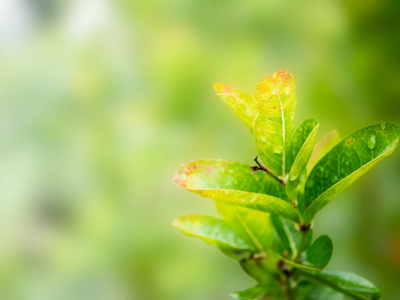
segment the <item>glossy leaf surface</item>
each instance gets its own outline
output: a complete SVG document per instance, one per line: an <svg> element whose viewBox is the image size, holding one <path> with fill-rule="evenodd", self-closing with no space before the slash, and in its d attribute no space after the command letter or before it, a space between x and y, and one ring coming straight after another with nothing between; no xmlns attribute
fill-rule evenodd
<svg viewBox="0 0 400 300"><path fill-rule="evenodd" d="M341 139L339 134L337 130L332 130L320 141L316 144L314 148L311 156L308 163L307 168L308 171L311 171L312 169L318 161L336 145Z"/></svg>
<svg viewBox="0 0 400 300"><path fill-rule="evenodd" d="M259 154L265 166L275 175L284 177L286 173L286 151L293 128L293 120L296 102L295 93L295 81L293 76L284 71L278 71L271 76L263 79L257 86L255 91L254 98L258 112L254 125L253 133Z"/></svg>
<svg viewBox="0 0 400 300"><path fill-rule="evenodd" d="M234 205L224 202L216 202L218 211L224 220L235 232L235 233L249 245L255 248L260 252L265 252L270 250L274 245L274 230L270 216L270 214Z"/></svg>
<svg viewBox="0 0 400 300"><path fill-rule="evenodd" d="M326 205L339 193L374 166L375 164L388 155L392 153L398 142L399 134L399 129L397 125L393 123L381 123L366 127L357 131L345 138L330 150L315 166L307 180L305 188L305 198L309 206L304 213L304 222L311 222L318 211Z"/></svg>
<svg viewBox="0 0 400 300"><path fill-rule="evenodd" d="M173 180L177 185L185 188L193 192L199 193L203 190L210 189L235 190L266 194L280 198L286 199L285 191L283 187L280 183L265 172L259 171L252 174L252 171L247 164L225 160L218 159L214 160L199 160L187 163L180 167Z"/></svg>
<svg viewBox="0 0 400 300"><path fill-rule="evenodd" d="M227 84L223 83L215 83L214 88L216 92L221 98L235 113L244 123L248 128L252 133L255 119L257 114L256 106L251 96L243 92L238 90Z"/></svg>
<svg viewBox="0 0 400 300"><path fill-rule="evenodd" d="M300 222L300 216L297 210L293 208L293 206L287 202L281 199L271 196L263 194L252 193L240 191L223 190L213 189L199 191L199 195L210 198L216 201L222 201L236 205L264 212L276 214L284 218L292 221L298 223Z"/></svg>
<svg viewBox="0 0 400 300"><path fill-rule="evenodd" d="M287 155L286 172L289 173L292 166L300 150L309 136L313 130L318 124L317 120L313 118L308 118L299 124L294 132L290 141L288 145Z"/></svg>
<svg viewBox="0 0 400 300"><path fill-rule="evenodd" d="M247 165L229 161L217 160L204 160L189 163L181 167L174 178L176 184L201 195L212 199L216 201L222 201L241 206L265 212L274 213L291 220L295 222L300 222L300 216L298 211L293 208L291 204L277 197L271 195L281 195L285 198L285 193L283 188L279 182L264 172L257 172L251 175L251 170ZM256 193L255 191L268 193L269 195Z"/></svg>
<svg viewBox="0 0 400 300"><path fill-rule="evenodd" d="M344 300L349 298L341 293L333 289L326 286L320 285L316 283L308 281L302 281L296 286L295 295L295 300L321 300L325 299L330 300Z"/></svg>
<svg viewBox="0 0 400 300"><path fill-rule="evenodd" d="M312 272L301 270L299 270L304 277L317 283L328 286L338 291L354 298L354 299L365 300L379 299L381 295L381 290L367 280L355 274L349 272L343 271L330 271Z"/></svg>
<svg viewBox="0 0 400 300"><path fill-rule="evenodd" d="M289 198L293 200L297 200L297 194L299 186L304 182L307 176L307 169L306 171L307 164L313 150L318 127L317 120L310 118L301 123L295 132L293 136L292 145L293 150L296 155L294 161L290 170L289 176L286 187L286 191Z"/></svg>
<svg viewBox="0 0 400 300"><path fill-rule="evenodd" d="M317 268L322 269L326 267L329 263L331 259L333 251L333 244L330 238L326 235L322 235L316 239L307 252L306 257L307 261Z"/></svg>
<svg viewBox="0 0 400 300"><path fill-rule="evenodd" d="M251 246L247 245L224 221L213 217L201 215L187 215L176 218L173 222L173 225L180 229L184 233L188 235L198 237L210 244L220 246L226 248L230 248L242 250L254 250Z"/></svg>

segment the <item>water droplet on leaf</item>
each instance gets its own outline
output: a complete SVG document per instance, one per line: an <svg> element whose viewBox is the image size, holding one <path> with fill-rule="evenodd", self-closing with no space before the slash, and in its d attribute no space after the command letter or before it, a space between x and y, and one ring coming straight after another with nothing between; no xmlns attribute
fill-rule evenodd
<svg viewBox="0 0 400 300"><path fill-rule="evenodd" d="M273 149L274 153L278 154L282 154L283 150L283 147L274 147Z"/></svg>
<svg viewBox="0 0 400 300"><path fill-rule="evenodd" d="M376 137L375 135L371 135L368 139L367 144L368 148L372 150L376 147Z"/></svg>
<svg viewBox="0 0 400 300"><path fill-rule="evenodd" d="M385 124L381 124L380 126L382 131L383 130L386 128Z"/></svg>
<svg viewBox="0 0 400 300"><path fill-rule="evenodd" d="M300 177L300 181L304 181L306 179L307 175L307 173L306 172L302 173L302 175Z"/></svg>

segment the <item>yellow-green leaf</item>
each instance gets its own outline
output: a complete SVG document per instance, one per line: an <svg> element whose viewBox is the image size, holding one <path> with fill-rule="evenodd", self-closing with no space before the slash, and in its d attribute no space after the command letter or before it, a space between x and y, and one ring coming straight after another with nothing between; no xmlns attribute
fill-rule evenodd
<svg viewBox="0 0 400 300"><path fill-rule="evenodd" d="M274 228L271 221L270 214L230 204L219 200L216 204L219 213L227 224L234 230L236 234L248 244L256 248L260 252L266 252L274 246L275 239L274 234Z"/></svg>
<svg viewBox="0 0 400 300"><path fill-rule="evenodd" d="M252 171L247 164L220 159L199 160L190 162L181 166L175 175L173 180L176 184L189 190L195 192L206 189L240 190L249 192L266 194L280 198L286 199L284 187L275 179L266 173L261 171L252 174Z"/></svg>
<svg viewBox="0 0 400 300"><path fill-rule="evenodd" d="M216 201L222 201L249 208L279 215L295 222L300 222L300 216L297 210L292 207L292 205L283 199L276 197L279 196L286 197L284 189L278 181L270 176L266 173L261 171L251 174L251 169L246 165L234 162L221 160L204 160L187 163L181 167L174 178L174 182L178 185L185 188L190 191L212 199Z"/></svg>
<svg viewBox="0 0 400 300"><path fill-rule="evenodd" d="M222 220L213 217L200 215L187 215L176 218L173 222L173 225L180 229L184 233L188 235L198 237L200 238L209 244L214 245L220 246L226 248L231 248L241 250L254 250L251 246L247 245L243 240L239 238L233 230Z"/></svg>
<svg viewBox="0 0 400 300"><path fill-rule="evenodd" d="M267 168L277 176L285 177L286 171L286 151L293 128L293 121L296 101L295 96L295 82L294 77L285 71L278 71L271 76L263 79L257 86L255 91L254 98L258 112L254 125L253 134L255 138L256 144L260 157Z"/></svg>
<svg viewBox="0 0 400 300"><path fill-rule="evenodd" d="M253 132L254 121L257 114L257 110L254 102L251 96L243 92L238 90L227 84L218 82L214 84L214 88L216 92L221 98L235 113L244 123L248 127L251 132Z"/></svg>

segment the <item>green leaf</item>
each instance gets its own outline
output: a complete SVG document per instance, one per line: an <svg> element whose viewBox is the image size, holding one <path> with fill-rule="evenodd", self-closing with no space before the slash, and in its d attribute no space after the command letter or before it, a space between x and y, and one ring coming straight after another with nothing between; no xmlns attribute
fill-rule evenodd
<svg viewBox="0 0 400 300"><path fill-rule="evenodd" d="M270 195L281 195L285 193L283 188L276 179L263 172L258 172L254 174L249 173L250 169L246 165L234 162L219 160L204 160L189 163L181 167L174 178L174 182L192 192L198 193L199 195L210 198L216 201L222 201L241 206L265 212L278 214L285 218L296 222L300 222L300 216L297 210L293 208L291 204L280 198ZM251 192L258 191L271 194L269 195Z"/></svg>
<svg viewBox="0 0 400 300"><path fill-rule="evenodd" d="M213 217L200 215L187 215L176 218L173 222L173 225L180 229L184 233L190 236L194 236L200 238L209 244L219 246L225 248L232 249L230 248L241 250L254 250L251 246L247 245L243 240L239 238L233 230L223 221L219 219Z"/></svg>
<svg viewBox="0 0 400 300"><path fill-rule="evenodd" d="M310 172L318 161L336 145L341 139L339 134L337 130L332 130L320 141L316 144L313 151L308 163L307 167L307 171Z"/></svg>
<svg viewBox="0 0 400 300"><path fill-rule="evenodd" d="M267 168L277 176L285 177L286 173L286 151L293 128L293 120L296 102L295 95L295 82L294 77L285 71L278 71L271 76L263 79L257 86L255 91L254 98L258 112L254 125L253 134L255 138L256 144L260 157Z"/></svg>
<svg viewBox="0 0 400 300"><path fill-rule="evenodd" d="M277 180L266 173L261 171L252 174L252 171L247 164L225 160L218 159L214 160L198 160L187 163L181 166L177 172L173 180L177 185L185 188L193 192L199 193L199 191L207 189L212 189L235 190L266 194L282 199L286 199L286 194L284 188Z"/></svg>
<svg viewBox="0 0 400 300"><path fill-rule="evenodd" d="M274 284L280 284L277 282L278 278L276 275L280 274L281 270L278 263L280 260L280 256L272 252L268 253L263 255L255 255L249 260L240 261L240 264L244 271L253 278L260 284L269 284L267 285Z"/></svg>
<svg viewBox="0 0 400 300"><path fill-rule="evenodd" d="M287 202L283 200L269 195L238 191L227 190L211 189L205 190L197 191L200 195L210 198L216 201L222 201L230 203L236 205L260 211L270 213L276 214L294 222L299 223L301 218L298 212L292 205Z"/></svg>
<svg viewBox="0 0 400 300"><path fill-rule="evenodd" d="M326 235L322 235L316 239L310 248L307 252L306 256L306 260L314 266L320 269L322 269L326 267L329 263L331 259L333 251L333 244L330 238Z"/></svg>
<svg viewBox="0 0 400 300"><path fill-rule="evenodd" d="M268 299L280 299L277 297L280 297L282 293L279 287L280 286L268 285L261 285L259 284L254 287L244 290L230 293L229 295L234 299L244 300L263 299L262 297L264 296L268 296Z"/></svg>
<svg viewBox="0 0 400 300"><path fill-rule="evenodd" d="M221 98L235 113L245 124L249 128L252 133L253 131L254 121L257 114L257 109L252 97L249 95L236 89L229 85L224 83L215 83L214 88L216 92Z"/></svg>
<svg viewBox="0 0 400 300"><path fill-rule="evenodd" d="M286 172L290 172L290 170L300 150L311 133L318 124L317 120L313 118L308 118L301 122L294 132L290 141L288 145L287 155Z"/></svg>
<svg viewBox="0 0 400 300"><path fill-rule="evenodd" d="M286 192L289 198L293 200L297 200L297 194L299 186L304 182L307 177L307 172L306 167L314 147L317 130L319 125L315 119L310 118L302 122L296 130L293 136L291 149L296 155L294 161L290 170L288 181L286 187Z"/></svg>
<svg viewBox="0 0 400 300"><path fill-rule="evenodd" d="M302 270L298 271L307 279L315 282L320 284L328 286L338 291L354 298L354 299L365 300L379 299L381 295L381 290L367 280L355 274L349 272L341 271L327 271L313 272Z"/></svg>
<svg viewBox="0 0 400 300"><path fill-rule="evenodd" d="M316 165L312 171L306 182L305 189L305 197L308 207L304 214L304 220L307 224L312 221L318 211L326 205L338 194L362 175L372 168L375 164L385 157L393 152L398 142L399 136L399 129L397 125L393 123L381 123L366 127L357 131L345 138L328 152Z"/></svg>
<svg viewBox="0 0 400 300"><path fill-rule="evenodd" d="M249 245L259 250L259 252L266 252L271 249L274 244L274 229L271 221L270 214L238 206L233 205L223 202L216 202L219 214L223 217L224 221L234 230L237 235Z"/></svg>
<svg viewBox="0 0 400 300"><path fill-rule="evenodd" d="M336 300L345 300L346 296L328 287L321 285L308 281L303 280L296 286L295 293L295 300L319 300L323 299Z"/></svg>

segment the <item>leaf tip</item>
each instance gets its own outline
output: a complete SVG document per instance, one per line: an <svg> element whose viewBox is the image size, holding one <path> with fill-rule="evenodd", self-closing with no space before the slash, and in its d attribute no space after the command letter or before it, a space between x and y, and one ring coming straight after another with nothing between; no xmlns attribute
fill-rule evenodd
<svg viewBox="0 0 400 300"><path fill-rule="evenodd" d="M179 223L179 221L180 217L175 218L172 222L172 225L177 228L179 229L180 228Z"/></svg>
<svg viewBox="0 0 400 300"><path fill-rule="evenodd" d="M233 88L229 85L225 83L219 82L215 82L213 86L215 91L218 95L225 93L231 93Z"/></svg>
<svg viewBox="0 0 400 300"><path fill-rule="evenodd" d="M182 173L178 171L173 178L173 182L178 186L181 187L186 188L188 187L186 183L185 176L187 174Z"/></svg>

